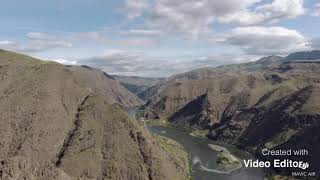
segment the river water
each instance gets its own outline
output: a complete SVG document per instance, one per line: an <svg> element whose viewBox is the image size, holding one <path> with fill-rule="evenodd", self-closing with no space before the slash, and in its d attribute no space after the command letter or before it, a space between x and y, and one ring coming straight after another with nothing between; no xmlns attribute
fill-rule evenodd
<svg viewBox="0 0 320 180"><path fill-rule="evenodd" d="M217 156L217 152L208 147L208 144L214 144L222 146L227 148L230 152L236 156L241 159L254 159L253 156L230 145L220 144L214 141L204 138L193 137L186 132L176 129L161 127L147 127L151 132L167 137L176 141L182 145L191 156L192 160L193 175L196 180L263 180L265 175L263 169L255 168L247 168L243 166L242 168L228 174L224 173L217 173L215 169L216 165ZM243 165L243 161L241 160L241 161Z"/></svg>

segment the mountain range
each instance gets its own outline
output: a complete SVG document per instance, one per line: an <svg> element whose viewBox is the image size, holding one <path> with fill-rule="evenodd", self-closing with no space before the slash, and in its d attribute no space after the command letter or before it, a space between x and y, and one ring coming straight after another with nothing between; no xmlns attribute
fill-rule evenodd
<svg viewBox="0 0 320 180"><path fill-rule="evenodd" d="M134 179L188 179L190 175L187 153L182 154L181 157L171 154L175 146L182 149L178 144L170 144L170 152L164 143L160 144L157 138L150 134L142 124L129 117L124 109L141 105L142 101L136 96L121 85L111 76L99 70L84 66L66 66L53 62L43 61L19 54L1 50L0 55L0 150L0 179L11 180L23 179L34 180L40 180L113 179L129 180Z"/></svg>
<svg viewBox="0 0 320 180"><path fill-rule="evenodd" d="M129 76L113 75L112 77L117 80L125 87L130 91L135 94L140 98L145 101L145 97L144 92L149 88L154 86L160 82L165 81L165 78L155 78L145 77Z"/></svg>
<svg viewBox="0 0 320 180"><path fill-rule="evenodd" d="M305 157L311 164L311 168L319 172L320 166L318 153L320 149L320 125L320 56L319 51L293 53L286 57L275 56L265 57L257 61L248 63L227 65L213 68L203 68L170 77L167 81L160 82L145 91L147 102L141 107L142 117L149 119L164 119L181 127L197 130L209 130L207 136L212 139L234 144L255 154L259 157L273 159L277 157L263 157L260 152L264 148L275 149L304 148L309 150L309 156ZM294 155L291 159L298 159Z"/></svg>
<svg viewBox="0 0 320 180"><path fill-rule="evenodd" d="M275 156L261 156L261 149L308 149L309 155L303 158L310 163L310 169L319 172L320 166L319 158L320 144L320 105L320 51L300 52L291 54L286 57L276 56L265 57L253 62L198 69L166 78L146 78L110 75L97 69L86 66L68 66L53 62L39 60L22 54L0 50L0 136L0 178L9 180L18 179L42 180L53 179L142 179L154 180L177 179L190 179L190 169L188 155L179 144L162 139L150 133L141 122L128 116L126 110L139 107L139 116L146 119L158 119L165 120L179 127L194 130L206 130L208 138L233 144L250 152L263 159L275 159ZM302 157L293 156L289 158L298 159Z"/></svg>

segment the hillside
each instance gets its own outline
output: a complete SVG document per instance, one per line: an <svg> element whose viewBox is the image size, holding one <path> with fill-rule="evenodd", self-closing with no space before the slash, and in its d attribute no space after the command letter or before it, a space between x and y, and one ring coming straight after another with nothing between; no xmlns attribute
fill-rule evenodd
<svg viewBox="0 0 320 180"><path fill-rule="evenodd" d="M319 171L320 164L313 159L319 158L316 152L319 151L319 136L314 134L319 130L320 114L319 103L320 65L319 61L302 59L296 60L290 60L272 55L254 62L217 67L200 69L171 77L166 82L153 87L154 94L150 96L149 100L141 109L145 118L154 119L165 119L177 125L194 129L203 129L210 130L208 136L213 139L235 144L257 154L262 147L275 148L304 147L310 150L313 156L307 157L308 161L312 162L312 167ZM304 143L303 136L309 139L311 143Z"/></svg>
<svg viewBox="0 0 320 180"><path fill-rule="evenodd" d="M188 103L203 95L207 90L215 92L209 93L214 96L221 97L227 96L227 98L231 98L236 93L252 91L249 96L259 99L259 97L254 93L258 92L261 96L269 90L277 87L277 84L279 84L296 81L298 86L305 78L306 82L318 82L319 69L320 65L319 61L289 61L284 58L277 56L269 56L261 59L255 62L222 66L214 68L203 68L180 74L171 77L166 81L161 82L143 92L145 96L144 99L148 99L148 102L141 108L145 110L145 116L152 118L168 118ZM220 87L219 91L216 91L217 87ZM252 88L259 88L256 90L252 90ZM301 85L303 88L303 83Z"/></svg>
<svg viewBox="0 0 320 180"><path fill-rule="evenodd" d="M315 51L303 52L299 52L293 53L287 56L286 59L287 60L320 60L320 51L318 50L313 50Z"/></svg>
<svg viewBox="0 0 320 180"><path fill-rule="evenodd" d="M299 149L304 148L308 150L310 155L305 158L311 163L311 170L319 171L320 165L317 159L319 159L318 153L320 150L320 138L319 134L320 126L320 107L319 103L320 97L320 85L317 83L310 85L298 90L290 89L283 87L275 89L266 96L260 99L259 103L252 107L234 114L230 119L225 121L212 129L208 136L214 139L236 144L252 152L258 152L260 152L262 148L289 149ZM301 160L301 157L292 155L291 159ZM257 153L258 157L262 154ZM272 158L276 157L268 157Z"/></svg>
<svg viewBox="0 0 320 180"><path fill-rule="evenodd" d="M159 83L145 91L146 97L149 101L143 107L146 117L154 118L157 116L161 118L166 118L172 115L189 102L202 95L208 90L216 91L210 94L221 97L229 93L225 98L230 98L230 96L238 91L250 89L251 84L257 82L257 78L271 83L275 83L280 80L279 74L286 68L283 64L284 58L272 56L270 57L263 58L255 62L222 66L214 68L203 68L170 77L167 81ZM235 87L241 86L240 90ZM290 64L286 64L286 66L293 66ZM153 111L157 113L152 115ZM243 79L245 83L241 83ZM224 101L229 101L225 99Z"/></svg>
<svg viewBox="0 0 320 180"><path fill-rule="evenodd" d="M190 176L189 171L189 166L177 166L178 159L164 149L159 147L154 139L146 129L134 120L129 118L123 109L139 105L139 99L128 91L112 78L103 72L86 67L67 67L57 63L37 60L27 56L11 52L0 51L0 93L1 97L0 106L0 163L0 179L12 180L17 179L39 180L62 179L66 180L81 179L186 179Z"/></svg>
<svg viewBox="0 0 320 180"><path fill-rule="evenodd" d="M176 83L183 82L191 80L203 80L207 79L220 77L225 76L236 76L239 74L249 74L255 72L263 73L266 72L278 72L278 66L286 60L279 56L268 56L270 57L265 57L255 62L251 62L239 64L235 64L227 65L216 67L210 67L198 69L193 70L185 73L179 74L169 77L166 81L162 81L140 93L140 97L143 99L150 99L158 94L162 91L168 86L172 85Z"/></svg>
<svg viewBox="0 0 320 180"><path fill-rule="evenodd" d="M165 78L149 78L145 77L127 76L113 75L112 77L118 81L125 87L130 91L135 94L139 97L142 98L144 97L141 93L145 91L147 89L155 85L160 82L165 80Z"/></svg>

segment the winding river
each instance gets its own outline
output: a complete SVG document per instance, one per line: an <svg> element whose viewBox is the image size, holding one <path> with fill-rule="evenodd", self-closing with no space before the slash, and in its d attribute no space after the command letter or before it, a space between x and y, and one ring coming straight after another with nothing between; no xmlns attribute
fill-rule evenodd
<svg viewBox="0 0 320 180"><path fill-rule="evenodd" d="M247 168L243 167L237 170L230 173L221 172L216 170L215 167L217 166L216 162L217 158L217 152L210 148L207 144L215 144L227 148L232 154L236 156L240 159L254 159L251 155L232 146L224 144L220 144L214 141L204 138L193 137L186 132L176 129L169 128L163 127L155 127L153 126L148 128L151 132L170 138L180 143L191 155L192 161L193 175L196 180L251 180L263 180L265 175L264 171L262 169L254 168Z"/></svg>

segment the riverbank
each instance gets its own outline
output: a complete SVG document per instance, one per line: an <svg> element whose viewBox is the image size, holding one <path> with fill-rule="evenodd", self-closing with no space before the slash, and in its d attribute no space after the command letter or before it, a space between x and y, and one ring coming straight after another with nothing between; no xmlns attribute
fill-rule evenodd
<svg viewBox="0 0 320 180"><path fill-rule="evenodd" d="M191 136L190 132L175 128L171 128L160 126L148 126L148 129L154 134L164 136L177 142L183 146L185 150L189 153L192 161L191 165L192 167L192 174L196 180L210 180L214 179L229 180L231 179L246 180L249 178L248 177L252 179L263 180L265 176L263 169L259 168L241 168L240 165L242 163L237 164L237 167L226 167L221 165L217 162L219 158L219 153L222 149L224 153L225 152L229 152L233 156L238 159L249 159L254 157L241 150L229 145L220 144L207 138L202 138ZM215 146L215 150L208 146L210 144L217 144L220 146Z"/></svg>
<svg viewBox="0 0 320 180"><path fill-rule="evenodd" d="M160 148L166 152L170 160L174 162L176 164L177 168L179 171L180 176L187 180L193 180L192 173L192 168L190 160L190 156L186 150L177 142L173 140L163 136L155 134L153 134L154 139L155 137L156 142L160 147Z"/></svg>
<svg viewBox="0 0 320 180"><path fill-rule="evenodd" d="M216 162L217 166L215 169L211 169L207 168L204 166L200 166L201 169L208 172L220 173L229 174L243 167L241 161L226 148L221 146L212 144L208 144L209 147L213 150L217 152L217 160ZM191 136L197 138L202 138L207 139L208 130L199 130L185 127L181 127L176 125L169 122L165 119L161 119L157 120L146 120L145 122L147 126L159 126L169 128L178 129L182 131L186 132ZM161 134L165 134L167 132L163 131L160 131Z"/></svg>
<svg viewBox="0 0 320 180"><path fill-rule="evenodd" d="M191 130L191 131L190 135L194 137L205 138L207 138L207 133L208 135L209 130Z"/></svg>
<svg viewBox="0 0 320 180"><path fill-rule="evenodd" d="M208 144L209 147L215 151L218 152L217 159L217 169L225 173L230 173L239 169L242 168L242 164L241 161L226 148L221 146L212 144Z"/></svg>
<svg viewBox="0 0 320 180"><path fill-rule="evenodd" d="M175 141L182 145L189 155L190 155L192 162L190 165L192 168L192 174L196 180L213 180L211 179L228 180L234 179L241 180L247 180L249 176L249 178L257 180L263 180L265 176L264 171L260 168L240 168L239 165L235 168L231 167L225 168L217 162L219 158L219 151L224 150L223 152L228 152L238 159L243 159L254 158L251 155L232 146L217 143L207 138L201 138L190 135L190 132L176 128L159 126L146 126L153 134L157 134L166 137ZM210 144L216 144L220 145L214 147L221 147L215 150L208 146ZM226 148L229 151L225 151Z"/></svg>
<svg viewBox="0 0 320 180"><path fill-rule="evenodd" d="M189 127L187 127L171 123L166 119L155 119L153 120L143 120L144 123L148 126L159 126L169 128L173 128L181 130L189 133L191 136L196 137L203 138L207 138L207 134L209 133L209 130L200 130Z"/></svg>

